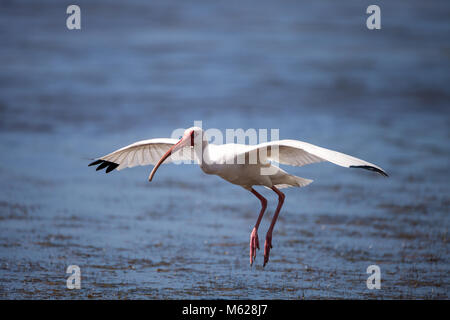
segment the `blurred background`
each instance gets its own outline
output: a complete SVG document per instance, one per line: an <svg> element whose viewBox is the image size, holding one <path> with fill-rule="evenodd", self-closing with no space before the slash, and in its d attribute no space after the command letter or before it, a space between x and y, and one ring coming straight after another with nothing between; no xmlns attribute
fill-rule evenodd
<svg viewBox="0 0 450 320"><path fill-rule="evenodd" d="M450 286L448 230L449 224L450 86L450 5L448 1L215 1L58 1L2 1L0 7L0 299L133 299L216 298L290 299L344 298L409 299L448 299ZM261 250L252 269L248 262L248 240L259 211L259 200L243 189L202 173L196 165L164 165L152 183L146 182L151 167L139 167L106 175L87 167L89 160L141 139L169 137L174 129L192 127L194 120L201 120L204 128L280 129L280 139L298 139L356 156L383 167L391 176L387 179L368 171L344 169L327 163L285 168L290 173L317 181L305 188L286 190L287 199L275 229L270 263L263 270ZM366 29L366 8L373 3L381 6L381 30ZM262 243L277 201L273 192L258 188L270 203L258 235ZM72 3L81 7L81 30L66 29L66 8ZM65 270L70 264L81 267L81 290L67 290ZM381 267L381 290L366 289L366 268L374 263Z"/></svg>

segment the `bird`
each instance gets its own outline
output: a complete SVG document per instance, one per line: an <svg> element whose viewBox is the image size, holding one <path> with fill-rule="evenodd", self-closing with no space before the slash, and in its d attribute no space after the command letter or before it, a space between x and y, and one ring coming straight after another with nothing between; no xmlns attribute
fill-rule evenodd
<svg viewBox="0 0 450 320"><path fill-rule="evenodd" d="M260 250L258 234L259 227L267 206L267 199L254 189L255 186L263 186L275 192L278 197L278 203L265 238L263 268L268 263L272 244L272 237L274 228L285 199L285 194L280 189L291 187L305 187L314 181L289 174L277 165L303 166L309 164L327 161L342 167L367 169L386 177L389 176L383 169L373 164L349 155L297 140L280 140L251 145L230 143L221 145L209 143L204 130L199 127L192 127L185 130L181 139L165 138L158 138L139 141L95 159L88 166L97 166L96 171L106 168L106 173L116 170L138 166L154 165L148 178L151 182L161 164L180 161L192 161L198 163L204 173L218 176L231 183L240 186L249 191L261 201L261 207L258 217L250 235L249 249L250 267L256 259L256 249Z"/></svg>

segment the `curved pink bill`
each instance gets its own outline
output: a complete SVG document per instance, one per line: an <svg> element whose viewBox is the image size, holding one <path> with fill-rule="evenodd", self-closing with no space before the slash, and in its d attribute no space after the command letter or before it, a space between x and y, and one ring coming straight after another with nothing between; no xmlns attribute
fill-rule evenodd
<svg viewBox="0 0 450 320"><path fill-rule="evenodd" d="M149 181L152 181L152 179L159 167L169 156L185 146L188 142L191 142L193 146L192 140L193 140L191 136L192 132L190 132L181 138L179 142L178 142L174 145L165 153L154 167L151 172L149 176Z"/></svg>

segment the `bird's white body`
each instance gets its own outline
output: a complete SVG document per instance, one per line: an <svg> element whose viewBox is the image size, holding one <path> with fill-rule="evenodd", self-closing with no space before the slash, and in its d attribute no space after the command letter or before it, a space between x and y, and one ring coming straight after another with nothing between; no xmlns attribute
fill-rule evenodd
<svg viewBox="0 0 450 320"><path fill-rule="evenodd" d="M313 181L290 175L280 168L269 162L265 161L256 152L253 162L248 154L254 150L254 146L250 146L241 144L230 144L220 145L208 144L203 150L203 160L200 164L201 169L207 174L213 174L218 176L229 182L243 187L249 190L255 185L260 185L270 188L273 186L280 188L291 186L305 186Z"/></svg>
<svg viewBox="0 0 450 320"><path fill-rule="evenodd" d="M203 130L197 127L193 127L186 130L184 135L180 140L163 138L139 141L97 159L89 165L98 165L97 170L105 168L107 173L115 169L119 170L140 165L155 165L149 177L150 182L161 164L177 161L197 161L204 173L216 175L231 183L238 185L252 192L261 202L262 208L250 240L250 261L251 265L256 255L256 250L259 246L257 231L262 217L266 208L267 200L255 190L252 186L261 185L271 189L278 194L279 202L266 238L264 257L264 266L268 261L273 229L285 197L278 189L288 187L302 187L310 184L312 180L290 175L275 164L281 164L299 166L326 161L345 167L362 168L380 173L384 176L388 176L380 167L360 159L338 152L296 140L284 140L267 142L256 145L230 144L221 145L209 144L205 139Z"/></svg>

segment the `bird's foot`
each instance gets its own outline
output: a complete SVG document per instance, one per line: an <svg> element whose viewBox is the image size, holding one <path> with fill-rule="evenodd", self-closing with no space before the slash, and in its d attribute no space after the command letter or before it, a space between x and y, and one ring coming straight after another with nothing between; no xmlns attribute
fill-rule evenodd
<svg viewBox="0 0 450 320"><path fill-rule="evenodd" d="M268 263L269 259L270 250L272 247L272 234L269 234L269 232L266 236L264 251L264 259L263 268Z"/></svg>
<svg viewBox="0 0 450 320"><path fill-rule="evenodd" d="M259 242L257 230L256 228L253 228L250 238L250 265L252 265L256 257L256 249L260 249L259 246Z"/></svg>

